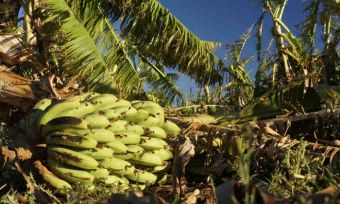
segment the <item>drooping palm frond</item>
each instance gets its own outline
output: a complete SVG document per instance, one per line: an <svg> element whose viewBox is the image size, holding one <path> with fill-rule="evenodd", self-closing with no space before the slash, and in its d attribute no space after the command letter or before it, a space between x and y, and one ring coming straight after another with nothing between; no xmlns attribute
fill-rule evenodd
<svg viewBox="0 0 340 204"><path fill-rule="evenodd" d="M228 50L227 59L231 62L229 63L234 63L239 61L242 52L244 47L250 36L254 25L252 25L245 33L241 35L239 39L230 44L227 44L226 46L227 52Z"/></svg>
<svg viewBox="0 0 340 204"><path fill-rule="evenodd" d="M115 1L103 1L102 6L105 10L107 15L109 15L115 20L121 19L121 27L122 35L130 43L137 48L139 52L152 61L161 62L165 66L177 69L182 72L197 80L197 82L203 84L211 82L212 78L211 75L219 75L216 71L218 64L218 59L213 53L214 49L220 44L214 42L204 41L200 39L186 28L181 22L156 0L117 0Z"/></svg>
<svg viewBox="0 0 340 204"><path fill-rule="evenodd" d="M227 99L231 105L233 105L237 110L245 106L252 98L254 89L250 78L248 74L245 69L245 67L253 58L253 56L249 57L241 58L241 54L245 45L247 42L251 34L253 25L235 41L225 46L228 52L226 59L230 62L227 68L230 75L229 80L226 86L226 90L228 95Z"/></svg>
<svg viewBox="0 0 340 204"><path fill-rule="evenodd" d="M287 25L280 20L276 19L275 22L276 22L287 32L283 33L285 32L280 33L280 36L284 39L287 44L287 48L286 49L282 49L281 52L285 53L289 58L292 65L295 70L296 74L301 73L302 70L305 69L311 72L312 71L310 61L311 57L308 49L305 48L309 46L305 45L303 40L293 35Z"/></svg>
<svg viewBox="0 0 340 204"><path fill-rule="evenodd" d="M232 66L231 67L231 71L233 74L233 78L237 78L237 80L235 79L237 81L242 84L246 86L252 87L252 82L248 74L245 70L245 66L252 60L254 56L250 56L252 57L247 57L240 60Z"/></svg>
<svg viewBox="0 0 340 204"><path fill-rule="evenodd" d="M175 82L178 80L179 76L177 73L167 73L161 68L155 65L143 56L140 56L140 58L141 74L140 72L141 77L145 77L147 81L151 86L153 92L160 98L162 102L167 104L171 104L175 103L183 105L186 103L186 98L183 92L176 86Z"/></svg>
<svg viewBox="0 0 340 204"><path fill-rule="evenodd" d="M110 70L114 67L108 67L100 52L97 48L95 42L91 37L89 33L81 22L77 19L75 15L68 5L64 0L44 0L45 5L49 16L45 21L45 23L51 23L60 27L56 28L58 34L63 37L64 41L61 46L63 50L66 59L68 71L80 78L89 89L115 88L116 84L114 79L111 75Z"/></svg>
<svg viewBox="0 0 340 204"><path fill-rule="evenodd" d="M267 91L269 90L271 80L270 79L270 74L269 72L273 63L273 58L270 52L270 49L272 45L273 39L272 39L263 53L262 53L258 67L255 77L255 82L254 96L257 97L262 95Z"/></svg>
<svg viewBox="0 0 340 204"><path fill-rule="evenodd" d="M255 24L257 25L256 40L257 57L257 60L260 61L261 57L262 43L262 39L263 27L264 19L266 12L265 10L264 10L259 18L258 22Z"/></svg>
<svg viewBox="0 0 340 204"><path fill-rule="evenodd" d="M114 67L111 74L115 79L117 86L120 90L129 91L134 88L135 88L139 81L138 73L135 67L135 63L133 62L127 46L124 44L123 40L119 37L114 28L111 21L104 15L103 11L100 7L99 2L95 1L87 1L83 2L79 1L72 1L72 9L77 16L77 17L89 32L96 45L108 67Z"/></svg>
<svg viewBox="0 0 340 204"><path fill-rule="evenodd" d="M305 8L304 9L305 12L308 12L307 16L300 25L301 29L301 36L304 42L307 46L307 48L310 54L312 54L314 50L315 46L316 29L317 27L318 14L320 5L320 0L312 0L310 4Z"/></svg>
<svg viewBox="0 0 340 204"><path fill-rule="evenodd" d="M152 84L153 90L161 99L169 105L175 104L180 105L185 105L186 103L186 98L183 92L176 86L175 82L178 78L179 77L178 73L167 73L166 77L162 77L155 81L150 81L151 86Z"/></svg>

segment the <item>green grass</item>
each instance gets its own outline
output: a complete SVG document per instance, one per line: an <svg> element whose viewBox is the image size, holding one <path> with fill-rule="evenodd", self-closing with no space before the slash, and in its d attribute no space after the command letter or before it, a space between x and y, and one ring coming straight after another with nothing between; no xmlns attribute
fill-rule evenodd
<svg viewBox="0 0 340 204"><path fill-rule="evenodd" d="M277 161L275 169L271 176L271 182L268 191L280 197L289 197L304 193L311 193L336 184L336 175L332 173L329 169L329 167L322 163L322 159L321 156L317 157L307 154L305 149L306 143L302 141L299 146L295 149L290 149L284 153L284 157L282 161Z"/></svg>

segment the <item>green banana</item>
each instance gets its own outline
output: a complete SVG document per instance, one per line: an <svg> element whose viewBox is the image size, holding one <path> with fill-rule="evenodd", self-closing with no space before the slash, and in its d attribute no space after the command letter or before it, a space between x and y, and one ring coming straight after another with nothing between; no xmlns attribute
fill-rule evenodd
<svg viewBox="0 0 340 204"><path fill-rule="evenodd" d="M96 148L84 150L82 150L76 151L89 156L90 156L95 159L98 160L109 158L111 158L114 152L111 148L105 147L98 147Z"/></svg>
<svg viewBox="0 0 340 204"><path fill-rule="evenodd" d="M110 173L107 169L103 168L97 168L99 169L89 171L90 175L91 174L97 179L107 178L108 177Z"/></svg>
<svg viewBox="0 0 340 204"><path fill-rule="evenodd" d="M134 100L132 101L131 102L132 106L134 106L134 105L139 103L140 102L142 101L140 100Z"/></svg>
<svg viewBox="0 0 340 204"><path fill-rule="evenodd" d="M134 114L131 113L127 115L122 116L121 119L124 120L135 122L139 122L145 120L146 120L149 115L149 112L146 111L142 109L137 110Z"/></svg>
<svg viewBox="0 0 340 204"><path fill-rule="evenodd" d="M113 109L106 109L108 110L103 110L98 112L98 114L104 116L109 120L117 120L121 115L121 114L117 112Z"/></svg>
<svg viewBox="0 0 340 204"><path fill-rule="evenodd" d="M143 148L138 145L127 145L128 150L126 151L133 153L143 153L144 152L144 148Z"/></svg>
<svg viewBox="0 0 340 204"><path fill-rule="evenodd" d="M78 135L72 134L66 134L63 132L53 132L47 136L46 141L47 144L56 144L68 146L72 147L83 148L95 148L97 145L97 141L94 140L90 138Z"/></svg>
<svg viewBox="0 0 340 204"><path fill-rule="evenodd" d="M153 150L162 149L166 147L167 145L167 143L163 140L162 139L149 137L141 136L141 139L139 145L140 146L147 150Z"/></svg>
<svg viewBox="0 0 340 204"><path fill-rule="evenodd" d="M109 124L106 129L114 133L115 133L119 132L124 131L126 130L126 126L130 124L129 123L128 121L120 120L116 120L118 121L114 121Z"/></svg>
<svg viewBox="0 0 340 204"><path fill-rule="evenodd" d="M112 141L115 139L114 135L115 134L110 131L105 129L79 129L71 128L68 128L64 129L58 130L58 134L71 135L69 134L74 135L83 136L94 140L98 142L99 143L104 143Z"/></svg>
<svg viewBox="0 0 340 204"><path fill-rule="evenodd" d="M59 102L49 107L40 119L39 124L40 126L44 126L46 124L51 120L58 117L63 112L81 106L81 104L79 100L70 101L60 100Z"/></svg>
<svg viewBox="0 0 340 204"><path fill-rule="evenodd" d="M81 102L89 100L94 97L100 95L99 93L92 92L88 92L83 94L72 96L65 98L66 101L81 101Z"/></svg>
<svg viewBox="0 0 340 204"><path fill-rule="evenodd" d="M135 108L131 107L128 107L130 108L126 111L121 113L120 117L118 118L122 118L122 119L126 117L133 117L136 113L137 115L137 110Z"/></svg>
<svg viewBox="0 0 340 204"><path fill-rule="evenodd" d="M44 111L46 109L51 105L52 101L52 100L48 98L43 98L45 99L42 99L35 104L32 109L33 110L40 110Z"/></svg>
<svg viewBox="0 0 340 204"><path fill-rule="evenodd" d="M160 126L163 124L163 120L165 120L160 117L159 117L153 115L149 115L148 118L142 121L137 122L137 124L143 126L147 127Z"/></svg>
<svg viewBox="0 0 340 204"><path fill-rule="evenodd" d="M118 100L118 98L112 94L103 94L96 96L88 100L89 102L93 104L95 110L98 111L108 109L110 109L106 107L110 107L113 104Z"/></svg>
<svg viewBox="0 0 340 204"><path fill-rule="evenodd" d="M146 128L145 129L145 136L153 137L163 139L165 139L167 135L166 134L166 133L162 128L158 127L148 127Z"/></svg>
<svg viewBox="0 0 340 204"><path fill-rule="evenodd" d="M73 166L84 169L96 169L98 165L98 163L95 159L90 156L81 153L73 150L62 147L54 146L49 146L47 149L48 157L52 158L61 163L67 164Z"/></svg>
<svg viewBox="0 0 340 204"><path fill-rule="evenodd" d="M126 153L128 149L128 148L125 144L120 141L116 139L112 140L112 141L105 144L105 145L113 150L115 154L118 153Z"/></svg>
<svg viewBox="0 0 340 204"><path fill-rule="evenodd" d="M34 163L36 168L38 169L40 174L42 177L48 184L56 189L58 193L64 194L67 190L72 189L72 186L67 182L59 178L54 174L51 172L44 166L42 164L40 161L35 161Z"/></svg>
<svg viewBox="0 0 340 204"><path fill-rule="evenodd" d="M158 104L154 102L150 101L141 101L143 102L135 103L133 106L138 110L143 110L148 112L149 114L154 116L158 118L163 121L164 121L164 111L162 107Z"/></svg>
<svg viewBox="0 0 340 204"><path fill-rule="evenodd" d="M90 184L92 184L94 180L94 176L90 173L86 171L82 170L74 169L70 167L63 165L60 164L56 161L50 158L47 159L48 166L52 172L58 176L59 177L67 181L75 183Z"/></svg>
<svg viewBox="0 0 340 204"><path fill-rule="evenodd" d="M121 99L122 100L120 100L113 102L112 101L108 103L101 103L103 104L96 106L95 104L95 110L97 111L101 111L111 109L122 107L127 107L125 108L131 107L131 103L129 101ZM92 101L92 103L97 104L99 103L97 101L97 103Z"/></svg>
<svg viewBox="0 0 340 204"><path fill-rule="evenodd" d="M113 172L120 175L132 174L136 169L134 165L129 165L131 166L127 166L123 169L121 170L117 170Z"/></svg>
<svg viewBox="0 0 340 204"><path fill-rule="evenodd" d="M165 162L161 165L160 165L150 168L144 170L148 170L146 171L153 173L156 173L164 170L168 168L169 164L170 163Z"/></svg>
<svg viewBox="0 0 340 204"><path fill-rule="evenodd" d="M127 147L128 148L126 153L114 153L114 157L119 158L124 160L128 160L132 159L137 156L135 155L142 154L144 151L145 150L141 147L137 145L126 145Z"/></svg>
<svg viewBox="0 0 340 204"><path fill-rule="evenodd" d="M158 108L162 109L162 108L158 103L151 101L135 101L131 104L134 105L132 106L138 109L142 108L143 109L149 107L156 108Z"/></svg>
<svg viewBox="0 0 340 204"><path fill-rule="evenodd" d="M128 153L115 153L114 152L113 157L124 160L129 160L135 157L135 156L134 154L136 153L131 153L127 152Z"/></svg>
<svg viewBox="0 0 340 204"><path fill-rule="evenodd" d="M109 108L113 109L111 108L126 107L132 107L131 103L129 101L122 99L118 100L115 104L114 102L114 105Z"/></svg>
<svg viewBox="0 0 340 204"><path fill-rule="evenodd" d="M179 134L181 130L176 124L169 120L166 120L162 125L161 127L168 133L171 134L175 134L175 135Z"/></svg>
<svg viewBox="0 0 340 204"><path fill-rule="evenodd" d="M131 162L135 164L139 164L145 166L158 166L162 164L163 162L163 161L160 157L155 154L154 154L151 152L145 152L141 154L135 154L135 157L130 160Z"/></svg>
<svg viewBox="0 0 340 204"><path fill-rule="evenodd" d="M105 143L113 141L115 138L114 133L111 132L111 131L104 129L91 129L85 136L94 140L95 140L100 143Z"/></svg>
<svg viewBox="0 0 340 204"><path fill-rule="evenodd" d="M108 130L114 133L125 132L134 132L140 135L144 134L144 130L143 127L135 124L129 124L129 122L128 121L120 120L116 120L118 121L111 122L110 125L107 126L107 130Z"/></svg>
<svg viewBox="0 0 340 204"><path fill-rule="evenodd" d="M154 139L158 139L158 140L162 145L163 143L163 145L165 149L169 149L170 146L169 145L165 140L157 138Z"/></svg>
<svg viewBox="0 0 340 204"><path fill-rule="evenodd" d="M152 150L151 152L156 155L160 157L161 159L165 161L168 160L172 159L173 157L173 156L172 152L166 149L158 149L156 150Z"/></svg>
<svg viewBox="0 0 340 204"><path fill-rule="evenodd" d="M124 133L125 131L130 132L134 132L139 135L143 135L144 133L144 128L142 126L134 124L130 124L130 125L125 126L125 130Z"/></svg>
<svg viewBox="0 0 340 204"><path fill-rule="evenodd" d="M69 128L76 129L87 129L88 125L87 121L84 120L76 117L65 116L63 117L58 117L50 121L44 126L43 125L42 134L43 136L47 136L48 134L52 132L61 130Z"/></svg>
<svg viewBox="0 0 340 204"><path fill-rule="evenodd" d="M131 109L133 109L129 106L120 106L118 107L111 108L108 110L112 110L119 114L121 115L119 116L120 118L123 114Z"/></svg>
<svg viewBox="0 0 340 204"><path fill-rule="evenodd" d="M71 127L67 128L64 128L66 129L60 128L62 129L55 131L61 134L65 134L67 135L69 134L82 136L86 136L92 132L88 129L79 129Z"/></svg>
<svg viewBox="0 0 340 204"><path fill-rule="evenodd" d="M145 107L136 109L138 110L142 110L146 111L150 114L163 117L164 119L164 111L162 107L159 106L155 107L147 106Z"/></svg>
<svg viewBox="0 0 340 204"><path fill-rule="evenodd" d="M45 98L43 99L42 99L38 102L35 105L30 112L28 116L26 124L28 128L31 135L36 135L36 134L38 131L38 123L45 110L51 105L52 101L51 99Z"/></svg>
<svg viewBox="0 0 340 204"><path fill-rule="evenodd" d="M92 115L88 115L82 118L89 123L88 124L89 128L93 129L98 128L103 128L107 127L110 123L110 122L105 116L98 114L90 114Z"/></svg>
<svg viewBox="0 0 340 204"><path fill-rule="evenodd" d="M131 174L130 174L125 175L128 179L139 183L152 184L154 184L156 182L157 178L158 177L154 174L143 170L137 169Z"/></svg>
<svg viewBox="0 0 340 204"><path fill-rule="evenodd" d="M79 104L81 105L72 109L67 110L59 114L58 117L66 116L81 117L88 114L92 113L94 111L94 107L91 103L87 102L83 102Z"/></svg>
<svg viewBox="0 0 340 204"><path fill-rule="evenodd" d="M129 189L132 189L136 191L137 190L141 191L145 190L146 186L145 184L135 183L136 184L132 183L134 184L129 184Z"/></svg>
<svg viewBox="0 0 340 204"><path fill-rule="evenodd" d="M138 133L132 132L118 132L120 133L115 133L115 138L125 144L137 144L139 143L141 139L140 135L136 134Z"/></svg>
<svg viewBox="0 0 340 204"><path fill-rule="evenodd" d="M107 177L104 182L107 184L111 184L118 185L125 184L125 185L129 184L128 180L126 178L117 176L115 175L111 175L107 176Z"/></svg>
<svg viewBox="0 0 340 204"><path fill-rule="evenodd" d="M101 160L99 164L100 164L101 167L106 168L110 170L116 171L121 170L123 170L128 167L133 165L130 162L120 159L113 157L110 158Z"/></svg>

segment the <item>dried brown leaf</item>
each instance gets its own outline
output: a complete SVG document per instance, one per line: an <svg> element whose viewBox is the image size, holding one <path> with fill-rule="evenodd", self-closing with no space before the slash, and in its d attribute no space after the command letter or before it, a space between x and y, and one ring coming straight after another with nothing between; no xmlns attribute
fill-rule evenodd
<svg viewBox="0 0 340 204"><path fill-rule="evenodd" d="M16 154L15 151L11 150L8 149L8 146L2 146L1 149L1 153L3 157L5 162L11 162L16 158Z"/></svg>
<svg viewBox="0 0 340 204"><path fill-rule="evenodd" d="M32 158L32 152L29 150L22 147L17 147L19 148L15 148L16 154L17 154L17 158L22 161L27 160Z"/></svg>

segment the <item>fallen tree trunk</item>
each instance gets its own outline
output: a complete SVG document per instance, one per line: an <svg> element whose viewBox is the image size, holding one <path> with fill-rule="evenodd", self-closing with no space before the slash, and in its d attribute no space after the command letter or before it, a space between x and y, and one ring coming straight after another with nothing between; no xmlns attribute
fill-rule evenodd
<svg viewBox="0 0 340 204"><path fill-rule="evenodd" d="M42 91L31 81L27 79L6 71L0 71L0 102L6 104L24 111L27 111L37 99L37 96L42 95Z"/></svg>
<svg viewBox="0 0 340 204"><path fill-rule="evenodd" d="M29 110L36 101L51 94L52 93L51 89L48 84L42 81L36 82L33 81L15 74L4 69L0 70L0 103L3 103L20 110L26 112Z"/></svg>

